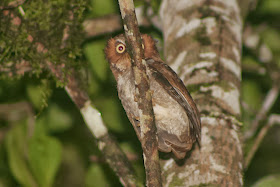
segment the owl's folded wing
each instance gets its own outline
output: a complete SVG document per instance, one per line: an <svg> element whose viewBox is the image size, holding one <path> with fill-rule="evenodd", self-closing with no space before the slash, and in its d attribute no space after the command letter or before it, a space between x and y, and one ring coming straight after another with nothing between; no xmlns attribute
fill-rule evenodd
<svg viewBox="0 0 280 187"><path fill-rule="evenodd" d="M169 95L177 101L185 110L190 122L190 132L191 136L194 136L197 140L199 144L200 142L201 130L201 125L199 113L197 108L192 98L181 79L178 76L168 65L163 62L159 61L156 61L152 59L147 59L146 62L152 72L152 75L157 82L167 91Z"/></svg>

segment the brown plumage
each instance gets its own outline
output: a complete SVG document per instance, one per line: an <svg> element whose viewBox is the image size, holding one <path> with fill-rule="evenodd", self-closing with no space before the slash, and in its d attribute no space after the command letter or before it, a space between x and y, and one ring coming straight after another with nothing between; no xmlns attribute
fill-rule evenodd
<svg viewBox="0 0 280 187"><path fill-rule="evenodd" d="M147 64L147 72L150 82L150 88L153 92L152 100L155 117L155 122L157 127L157 131L159 146L159 150L163 152L173 152L177 158L181 159L185 157L187 151L191 149L193 144L196 140L200 142L201 124L198 110L192 98L183 83L174 71L166 64L162 61L156 47L154 40L149 35L143 34L142 36L144 47L144 54ZM106 57L110 63L110 67L117 82L118 94L124 108L130 121L133 125L138 136L140 135L139 120L139 112L136 100L135 91L135 85L130 57L126 49L125 39L124 35L118 35L108 41L105 51Z"/></svg>

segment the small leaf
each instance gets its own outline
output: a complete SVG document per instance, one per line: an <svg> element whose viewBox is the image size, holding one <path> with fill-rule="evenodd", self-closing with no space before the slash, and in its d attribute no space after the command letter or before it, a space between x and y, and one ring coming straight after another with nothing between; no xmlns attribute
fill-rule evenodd
<svg viewBox="0 0 280 187"><path fill-rule="evenodd" d="M92 14L93 16L97 17L106 15L110 14L117 13L118 9L118 4L113 0L101 0L103 1L97 0L91 0Z"/></svg>
<svg viewBox="0 0 280 187"><path fill-rule="evenodd" d="M105 47L105 40L97 40L87 45L86 46L84 50L86 56L90 62L90 64L95 76L99 78L101 80L105 80L107 75L106 72L107 72L109 67L108 63L105 59L104 49Z"/></svg>
<svg viewBox="0 0 280 187"><path fill-rule="evenodd" d="M242 60L242 62L244 65L253 66L257 68L261 68L261 67L260 63L256 61L257 60L250 56L244 56Z"/></svg>
<svg viewBox="0 0 280 187"><path fill-rule="evenodd" d="M82 151L74 145L70 143L64 142L63 147L63 156L61 166L59 170L60 171L57 177L56 178L54 187L55 186L67 187L70 186L75 186L79 187L80 186L84 186L85 180L86 169L87 165L83 164L85 160L82 159L84 159Z"/></svg>
<svg viewBox="0 0 280 187"><path fill-rule="evenodd" d="M86 182L85 186L88 187L95 187L112 186L120 186L119 180L108 166L109 165L103 164L99 164L93 163L89 168L86 175Z"/></svg>
<svg viewBox="0 0 280 187"><path fill-rule="evenodd" d="M273 52L280 52L280 37L279 30L273 28L269 28L265 30L262 34L262 38L263 40Z"/></svg>
<svg viewBox="0 0 280 187"><path fill-rule="evenodd" d="M262 12L267 13L273 13L271 14L275 13L276 14L280 12L280 1L278 0L264 0L266 1L262 1L262 6L260 8Z"/></svg>
<svg viewBox="0 0 280 187"><path fill-rule="evenodd" d="M125 132L127 128L125 125L130 125L128 124L124 124L123 120L120 116L120 114L124 114L123 108L121 106L120 102L114 98L113 97L109 98L101 98L99 97L98 99L94 100L95 105L96 105L98 109L99 107L102 114L103 118L105 122L111 130L118 132ZM122 116L125 117L125 115Z"/></svg>
<svg viewBox="0 0 280 187"><path fill-rule="evenodd" d="M71 128L72 124L72 120L73 120L71 115L63 110L60 106L55 103L49 103L49 106L36 118L35 133L35 134L40 135L38 134L56 133L60 132L65 131L70 128Z"/></svg>
<svg viewBox="0 0 280 187"><path fill-rule="evenodd" d="M66 112L61 108L57 105L53 103L49 106L48 111L48 118L49 124L48 122L49 129L50 131L55 132L64 131L70 128L72 124L72 119L69 113Z"/></svg>
<svg viewBox="0 0 280 187"><path fill-rule="evenodd" d="M29 99L36 108L37 109L41 110L47 106L47 101L48 99L51 95L51 91L49 82L46 80L42 80L40 85L30 84L28 85L26 91L27 89L27 94Z"/></svg>
<svg viewBox="0 0 280 187"><path fill-rule="evenodd" d="M29 145L29 160L30 166L34 176L35 176L40 187L48 187L52 186L55 176L56 173L59 167L61 160L62 152L62 148L60 142L54 138L46 136L35 136L30 140Z"/></svg>
<svg viewBox="0 0 280 187"><path fill-rule="evenodd" d="M254 80L244 80L242 83L242 96L244 100L249 106L255 110L259 109L261 105L262 99L261 101L262 95L259 83L258 83Z"/></svg>
<svg viewBox="0 0 280 187"><path fill-rule="evenodd" d="M272 175L264 177L258 180L253 186L254 187L279 187L280 185L280 174L276 175Z"/></svg>
<svg viewBox="0 0 280 187"><path fill-rule="evenodd" d="M106 177L104 171L100 165L96 164L92 164L89 169L87 173L86 180L86 187L104 186L108 186L107 178Z"/></svg>
<svg viewBox="0 0 280 187"><path fill-rule="evenodd" d="M13 175L19 183L23 186L30 187L34 187L38 186L36 183L35 179L34 179L26 161L26 156L27 141L25 123L19 123L11 130L7 134L5 143L7 151L8 156L9 166Z"/></svg>

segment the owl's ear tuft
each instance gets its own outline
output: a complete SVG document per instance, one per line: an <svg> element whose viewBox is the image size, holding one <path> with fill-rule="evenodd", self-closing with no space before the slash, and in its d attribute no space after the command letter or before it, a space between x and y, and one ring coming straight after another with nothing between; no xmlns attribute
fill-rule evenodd
<svg viewBox="0 0 280 187"><path fill-rule="evenodd" d="M159 54L156 47L156 44L152 37L146 34L142 34L142 36L144 47L144 55L145 59L153 58L158 57L159 57Z"/></svg>

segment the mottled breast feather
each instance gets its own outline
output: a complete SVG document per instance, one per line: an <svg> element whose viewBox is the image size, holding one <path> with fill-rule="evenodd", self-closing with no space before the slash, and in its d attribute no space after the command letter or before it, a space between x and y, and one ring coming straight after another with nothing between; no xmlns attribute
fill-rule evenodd
<svg viewBox="0 0 280 187"><path fill-rule="evenodd" d="M150 36L145 34L142 37L144 45L144 54L147 64L147 72L150 82L150 88L153 92L152 99L153 108L155 116L155 121L157 129L158 143L159 150L163 152L170 152L172 151L177 158L181 159L185 157L187 151L189 151L195 141L200 142L201 132L201 124L198 110L192 98L186 88L184 84L175 72L166 64L161 60L154 41ZM136 99L135 83L131 63L131 59L126 50L120 47L121 53L116 52L116 46L126 47L124 35L120 35L109 40L105 51L106 57L110 63L110 67L117 82L118 91L119 97L130 121L133 125L137 134L138 138L140 138L139 117L139 111Z"/></svg>

